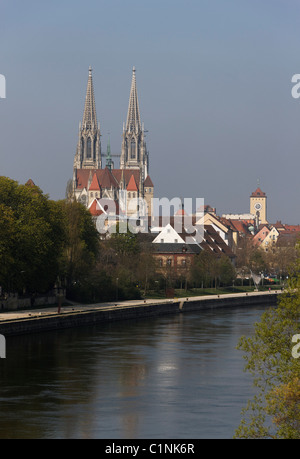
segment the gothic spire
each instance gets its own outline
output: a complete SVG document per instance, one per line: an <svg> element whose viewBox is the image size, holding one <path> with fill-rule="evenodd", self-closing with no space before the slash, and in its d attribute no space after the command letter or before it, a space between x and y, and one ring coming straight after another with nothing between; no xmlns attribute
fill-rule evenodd
<svg viewBox="0 0 300 459"><path fill-rule="evenodd" d="M140 117L138 100L136 84L135 67L133 67L132 80L130 94L128 110L126 126L126 131L131 132L139 132L141 129L141 124Z"/></svg>
<svg viewBox="0 0 300 459"><path fill-rule="evenodd" d="M101 157L100 124L97 123L96 109L92 76L92 68L89 66L89 72L85 103L83 117L82 121L79 125L78 141L77 148L74 160L74 168L79 169L85 168L90 169L100 169L102 164Z"/></svg>
<svg viewBox="0 0 300 459"><path fill-rule="evenodd" d="M93 83L92 76L92 69L93 68L89 67L89 74L86 95L85 104L83 118L82 123L82 127L86 129L97 129L97 124L96 107L95 103Z"/></svg>

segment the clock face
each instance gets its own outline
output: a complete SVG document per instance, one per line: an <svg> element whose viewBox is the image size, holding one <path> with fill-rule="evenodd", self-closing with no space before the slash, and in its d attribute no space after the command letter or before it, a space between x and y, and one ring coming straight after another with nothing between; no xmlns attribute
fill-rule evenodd
<svg viewBox="0 0 300 459"><path fill-rule="evenodd" d="M255 203L255 205L254 206L256 210L261 210L262 207L260 203Z"/></svg>

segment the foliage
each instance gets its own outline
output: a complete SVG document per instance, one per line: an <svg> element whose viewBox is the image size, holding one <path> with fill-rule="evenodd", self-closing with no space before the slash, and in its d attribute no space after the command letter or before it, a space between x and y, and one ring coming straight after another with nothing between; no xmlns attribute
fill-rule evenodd
<svg viewBox="0 0 300 459"><path fill-rule="evenodd" d="M64 280L65 284L68 290L76 283L79 285L83 285L95 268L96 259L99 248L99 236L90 213L86 207L75 201L58 201L62 212L66 235L65 244L62 260L61 276Z"/></svg>
<svg viewBox="0 0 300 459"><path fill-rule="evenodd" d="M26 290L30 293L47 291L55 282L59 268L59 257L64 241L64 228L58 206L45 195L41 191L37 186L21 185L7 177L0 177L0 209L1 213L0 222L0 283L5 292Z"/></svg>
<svg viewBox="0 0 300 459"><path fill-rule="evenodd" d="M211 287L214 285L216 288L219 282L223 285L232 285L232 282L235 278L236 274L235 269L228 257L224 255L219 258L217 258L214 254L207 251L203 250L199 255L194 258L191 268L190 276L191 280L195 285L204 287Z"/></svg>
<svg viewBox="0 0 300 459"><path fill-rule="evenodd" d="M140 298L142 290L145 296L150 284L156 276L156 264L152 252L152 245L145 234L135 233L127 227L122 227L120 232L120 227L118 224L115 231L113 231L110 239L101 242L101 247L99 255L99 263L107 273L113 280L116 293L114 298L123 299L127 299Z"/></svg>
<svg viewBox="0 0 300 459"><path fill-rule="evenodd" d="M241 438L300 438L300 368L299 361L293 356L292 351L293 346L292 341L293 336L299 333L300 317L300 256L297 263L293 268L289 286L280 299L277 307L267 310L262 316L260 322L256 324L254 336L249 338L242 337L238 347L245 352L244 357L247 363L245 369L253 375L255 388L257 392L253 400L249 402L243 413L243 418L235 436Z"/></svg>

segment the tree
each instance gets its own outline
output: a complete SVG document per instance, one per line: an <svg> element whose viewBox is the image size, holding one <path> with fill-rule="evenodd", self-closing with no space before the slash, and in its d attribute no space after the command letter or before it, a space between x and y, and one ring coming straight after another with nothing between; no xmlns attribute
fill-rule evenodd
<svg viewBox="0 0 300 459"><path fill-rule="evenodd" d="M196 285L200 285L204 287L209 287L211 286L216 273L216 266L217 260L214 254L204 250L198 254L193 260L190 273L191 279Z"/></svg>
<svg viewBox="0 0 300 459"><path fill-rule="evenodd" d="M48 196L43 194L38 187L31 185L20 185L15 181L5 177L0 177L0 205L1 209L0 224L0 234L1 238L0 249L0 280L2 288L7 292L21 292L25 290L29 293L36 293L48 291L53 285L56 279L59 266L59 259L64 242L64 228L59 208L54 201L49 200Z"/></svg>
<svg viewBox="0 0 300 459"><path fill-rule="evenodd" d="M192 283L193 281L196 285L200 285L206 287L212 287L213 284L217 289L218 280L224 285L231 285L233 280L236 275L235 269L230 260L226 255L223 255L219 258L211 252L204 250L199 255L194 258L191 268L190 276Z"/></svg>
<svg viewBox="0 0 300 459"><path fill-rule="evenodd" d="M59 202L64 221L66 237L64 249L61 259L61 277L65 279L66 286L69 291L76 283L77 286L86 282L90 275L96 268L96 262L99 249L99 235L90 213L84 205L75 201L64 201Z"/></svg>
<svg viewBox="0 0 300 459"><path fill-rule="evenodd" d="M220 282L224 285L232 285L233 281L236 277L236 273L235 269L230 260L228 256L222 255L219 261Z"/></svg>
<svg viewBox="0 0 300 459"><path fill-rule="evenodd" d="M267 263L266 261L265 254L262 249L258 248L255 248L253 252L251 253L249 261L249 267L253 272L257 274L264 271L267 267Z"/></svg>
<svg viewBox="0 0 300 459"><path fill-rule="evenodd" d="M291 269L291 277L288 288L281 296L277 307L271 308L262 315L261 320L256 326L254 336L249 338L242 337L238 347L245 352L246 368L252 375L257 392L255 396L243 411L243 417L240 425L236 432L236 437L245 438L300 438L300 367L299 362L293 354L293 337L300 333L299 327L300 319L300 257L298 254L298 261Z"/></svg>
<svg viewBox="0 0 300 459"><path fill-rule="evenodd" d="M115 284L115 296L119 299L139 298L142 290L145 296L150 285L156 276L156 264L153 255L152 239L148 237L149 235L134 232L126 223L122 224L118 223L111 233L111 237L105 241L101 241L101 248L99 254L99 265L103 266L106 272L112 279Z"/></svg>

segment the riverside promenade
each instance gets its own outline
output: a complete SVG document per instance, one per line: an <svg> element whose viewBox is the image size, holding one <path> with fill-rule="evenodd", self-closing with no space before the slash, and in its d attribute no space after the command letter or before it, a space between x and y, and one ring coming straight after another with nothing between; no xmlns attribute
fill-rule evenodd
<svg viewBox="0 0 300 459"><path fill-rule="evenodd" d="M22 310L8 311L0 313L0 333L6 336L74 327L78 326L118 320L133 319L164 314L184 313L184 312L218 308L242 307L260 305L272 306L277 304L277 298L281 291L273 290L274 291L255 292L249 292L226 294L186 297L167 299L158 299L134 300L119 302L112 302L92 304L75 304Z"/></svg>

